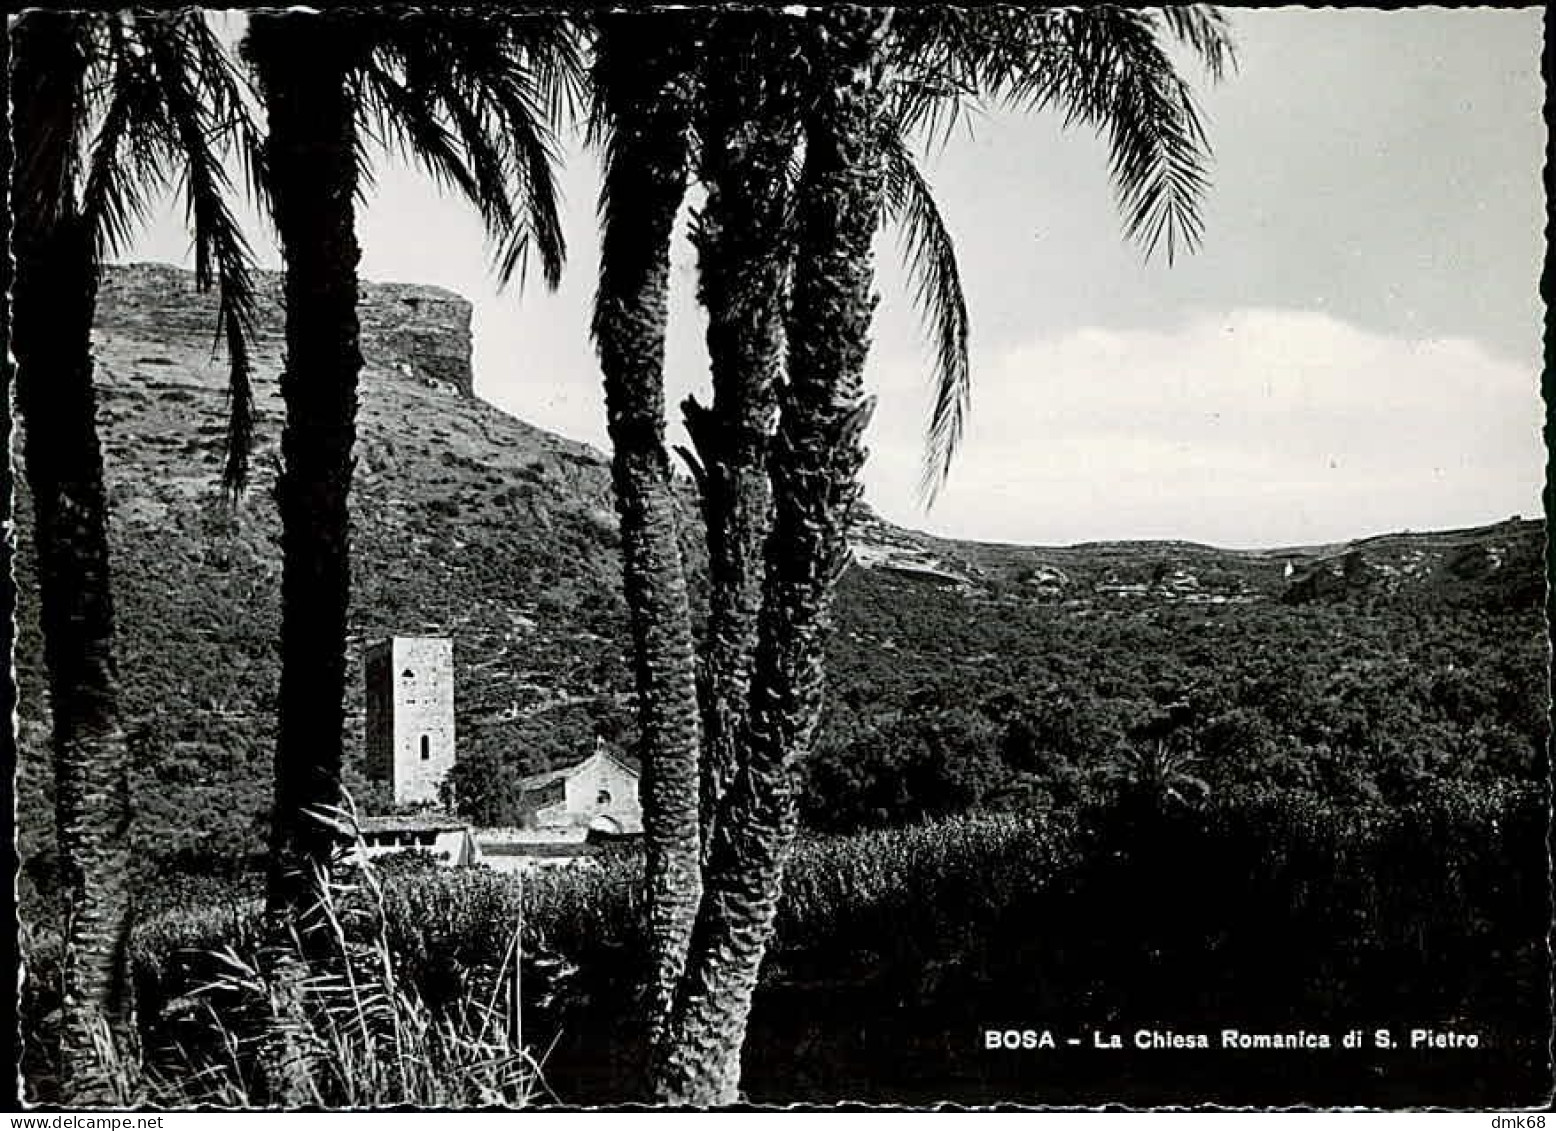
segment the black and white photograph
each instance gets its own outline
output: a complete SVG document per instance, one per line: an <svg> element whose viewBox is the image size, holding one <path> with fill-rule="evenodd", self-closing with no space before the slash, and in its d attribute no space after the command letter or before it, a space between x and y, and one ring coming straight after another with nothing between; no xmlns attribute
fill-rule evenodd
<svg viewBox="0 0 1556 1131"><path fill-rule="evenodd" d="M89 1113L625 1109L1547 1111L1554 1092L1546 329L1544 8L748 4L28 9L7 17L6 709L13 748L14 1111Z"/></svg>

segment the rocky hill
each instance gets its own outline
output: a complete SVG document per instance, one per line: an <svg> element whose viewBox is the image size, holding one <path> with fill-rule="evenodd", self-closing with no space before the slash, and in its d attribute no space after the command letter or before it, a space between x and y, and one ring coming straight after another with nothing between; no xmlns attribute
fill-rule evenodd
<svg viewBox="0 0 1556 1131"><path fill-rule="evenodd" d="M867 513L855 524L855 562L863 567L974 595L1022 603L1037 600L1080 610L1134 600L1204 605L1247 604L1271 600L1295 603L1362 593L1426 595L1470 580L1520 590L1541 586L1540 561L1543 523L1519 517L1477 528L1419 534L1388 534L1348 543L1252 550L1233 550L1179 541L1086 543L1060 548L948 541L894 527Z"/></svg>
<svg viewBox="0 0 1556 1131"><path fill-rule="evenodd" d="M615 521L606 467L599 452L528 426L474 397L470 366L470 305L450 292L420 286L368 285L362 295L363 376L353 505L355 566L350 662L357 672L362 644L392 632L449 634L457 641L459 727L468 745L529 749L528 735L575 731L582 750L596 698L614 709L621 691ZM226 506L217 487L225 426L224 360L212 353L215 312L212 297L195 292L190 274L158 265L111 269L102 289L94 344L110 500L123 698L142 773L138 799L145 829L188 828L190 811L223 844L247 838L264 806L278 670L275 643L279 620L279 528L272 500L283 417L277 380L283 344L278 277L265 277L256 365L258 422L253 487L236 511ZM30 500L22 484L18 499L19 661L24 803L44 790L45 707L35 609L31 605ZM359 732L362 693L357 683L350 705Z"/></svg>
<svg viewBox="0 0 1556 1131"><path fill-rule="evenodd" d="M456 640L457 712L462 756L498 755L531 770L587 752L597 731L620 741L630 732L624 613L618 593L617 534L606 459L599 451L534 428L479 399L470 370L470 305L454 294L425 286L371 284L362 288L363 370L353 531L355 578L349 649L354 672L364 644L391 632L445 634ZM276 381L282 348L279 278L265 277L257 358L258 439L253 489L235 510L217 492L224 421L224 360L213 354L214 298L195 292L190 274L157 265L111 268L102 287L94 343L109 486L123 697L136 758L141 833L164 848L222 849L254 845L266 811L277 674L279 535L271 497L283 414ZM1002 688L1018 699L1076 679L1119 700L1163 697L1106 659L1072 670L1076 648L1111 657L1119 636L1152 624L1176 641L1215 624L1259 625L1289 653L1314 612L1339 601L1360 608L1465 607L1519 618L1517 662L1528 668L1535 611L1543 592L1541 523L1514 521L1466 532L1385 536L1348 545L1241 552L1183 543L1108 543L1048 549L955 542L918 534L860 514L834 655L835 701L823 740L837 749L904 712L927 687L969 703ZM19 546L20 820L24 849L47 841L46 703L32 582L30 501L22 484L17 501ZM360 677L351 696L353 752L360 748ZM688 535L694 588L701 586L697 545ZM373 789L353 773L351 786L370 803ZM1157 657L1166 672L1181 670L1181 655Z"/></svg>

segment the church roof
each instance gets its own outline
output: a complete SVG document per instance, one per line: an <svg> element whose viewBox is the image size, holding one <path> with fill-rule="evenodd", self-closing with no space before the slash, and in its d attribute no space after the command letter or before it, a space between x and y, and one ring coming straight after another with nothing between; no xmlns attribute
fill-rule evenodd
<svg viewBox="0 0 1556 1131"><path fill-rule="evenodd" d="M634 777L640 776L641 770L637 760L601 746L595 753L569 766L556 768L526 776L520 780L519 786L522 791L527 792L540 789L574 775L596 759L602 757L610 758Z"/></svg>

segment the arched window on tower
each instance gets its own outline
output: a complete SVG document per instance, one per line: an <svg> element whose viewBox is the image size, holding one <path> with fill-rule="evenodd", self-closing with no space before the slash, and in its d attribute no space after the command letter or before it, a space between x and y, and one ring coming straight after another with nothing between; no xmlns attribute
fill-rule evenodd
<svg viewBox="0 0 1556 1131"><path fill-rule="evenodd" d="M420 754L421 760L425 761L430 760L430 737L424 734L420 738Z"/></svg>

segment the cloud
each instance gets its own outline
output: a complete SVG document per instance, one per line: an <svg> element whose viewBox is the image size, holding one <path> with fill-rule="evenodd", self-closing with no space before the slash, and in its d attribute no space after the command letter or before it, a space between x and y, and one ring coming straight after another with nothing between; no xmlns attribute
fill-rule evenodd
<svg viewBox="0 0 1556 1131"><path fill-rule="evenodd" d="M1039 544L1106 538L1183 538L1226 545L1301 544L1400 529L1431 529L1538 513L1544 462L1537 366L1510 363L1466 339L1408 340L1369 332L1321 312L1246 309L1192 320L1167 331L1088 328L1034 340L974 361L974 408L965 441L942 498L927 518L913 501L927 402L921 362L909 356L882 358L871 374L881 398L866 475L871 503L894 520L958 536Z"/></svg>

